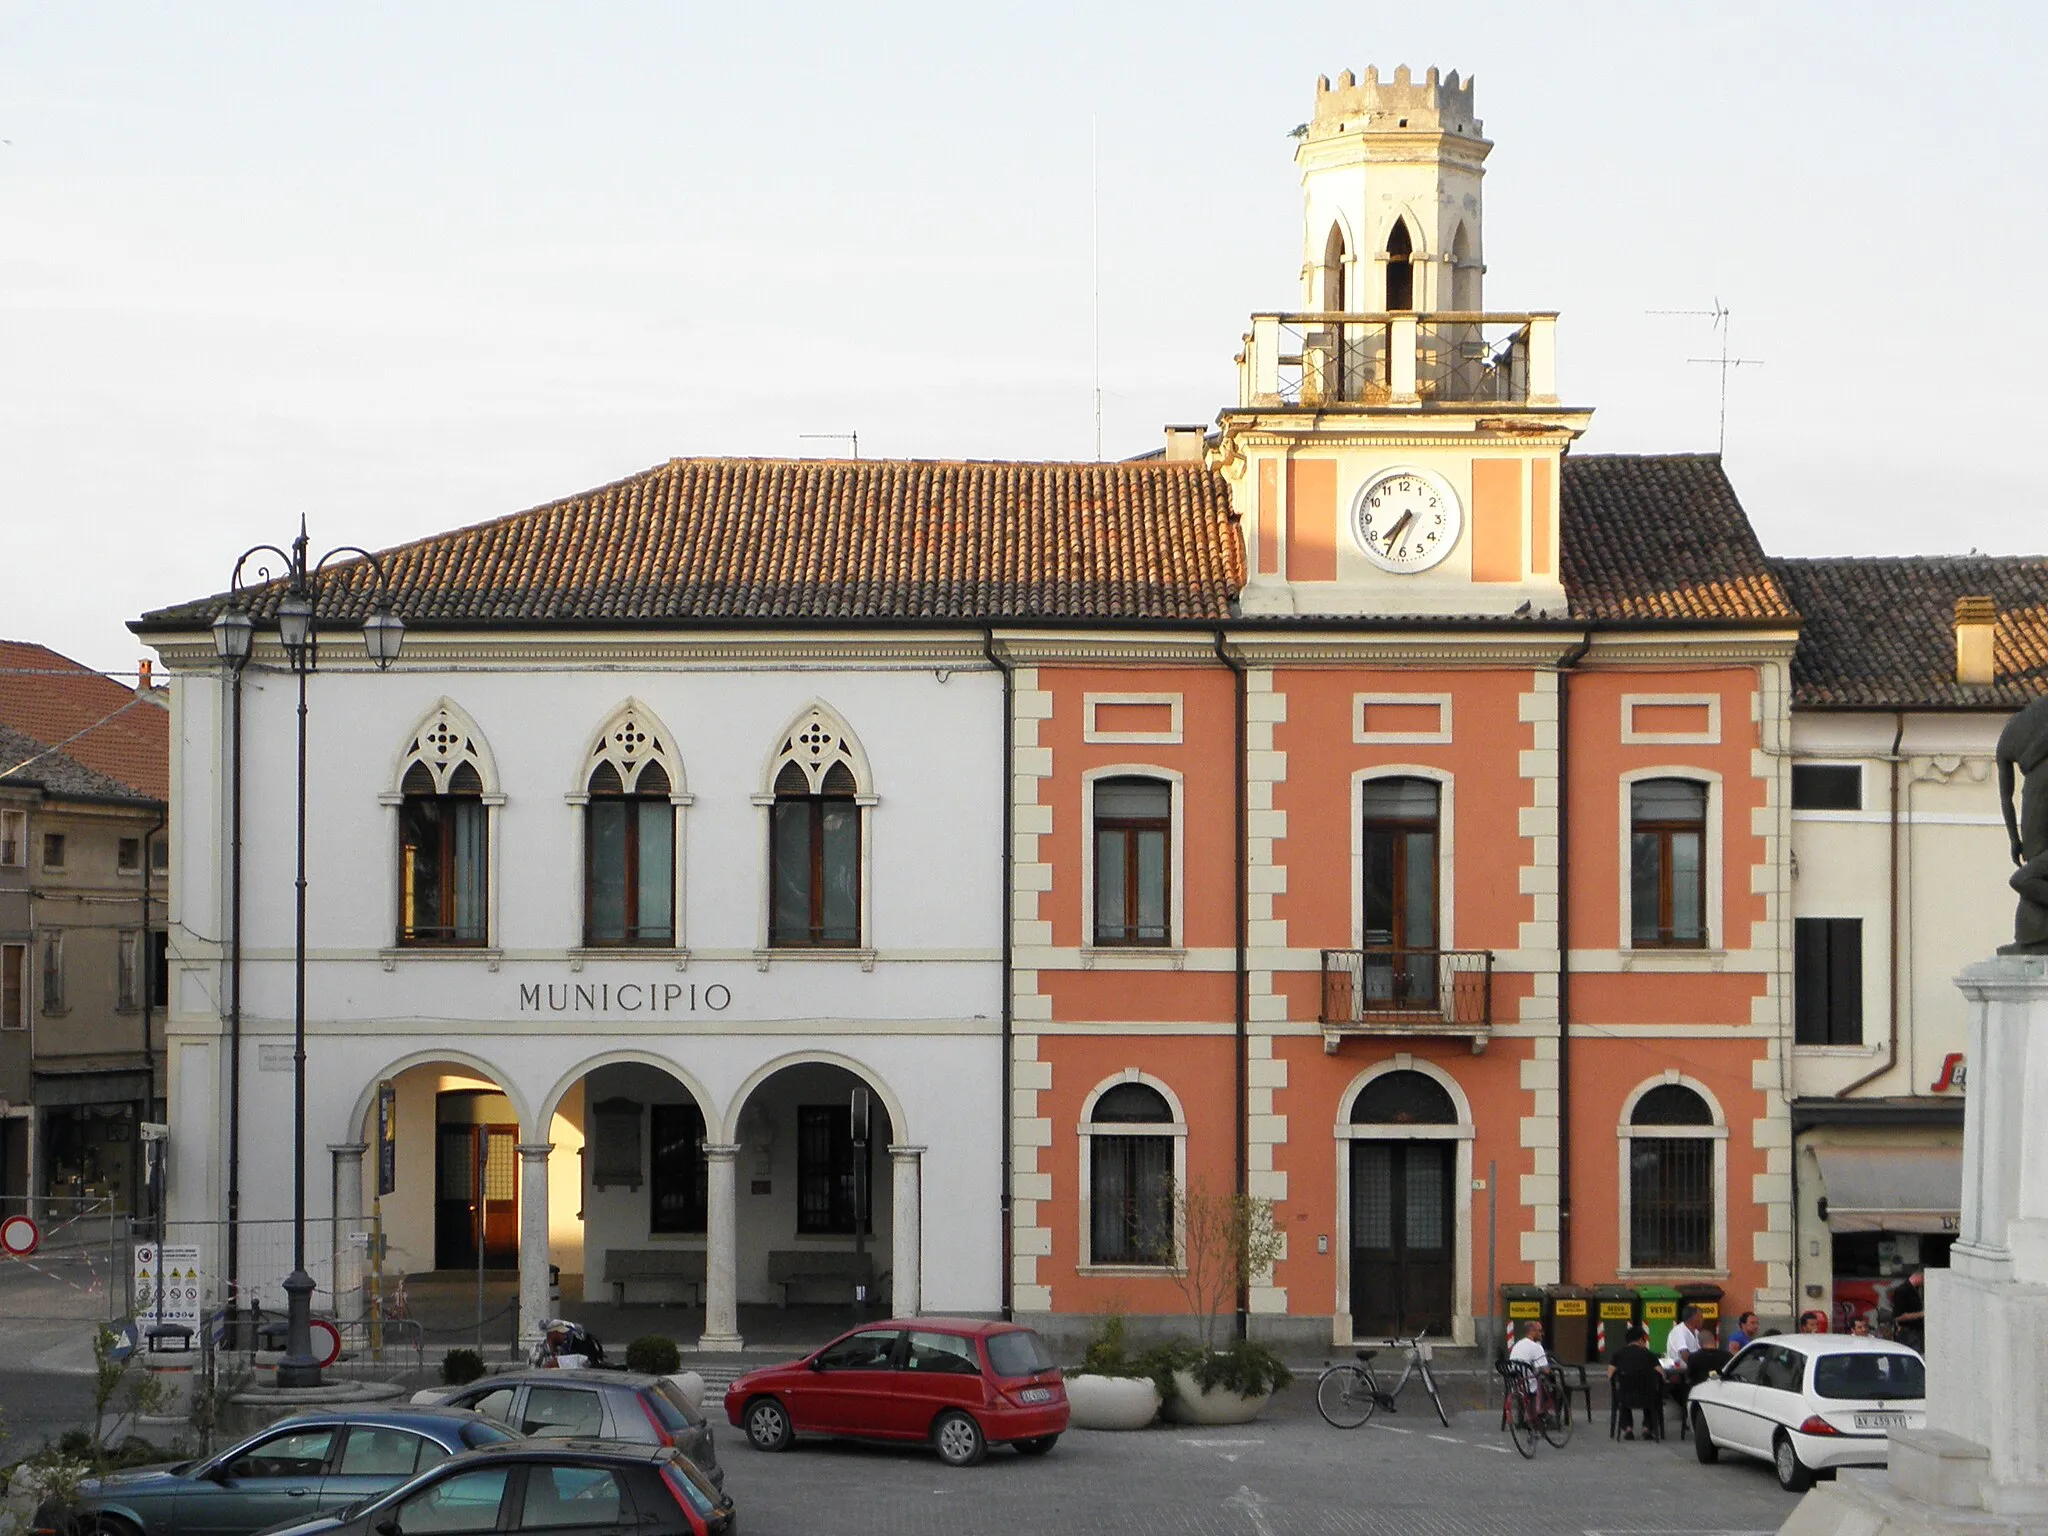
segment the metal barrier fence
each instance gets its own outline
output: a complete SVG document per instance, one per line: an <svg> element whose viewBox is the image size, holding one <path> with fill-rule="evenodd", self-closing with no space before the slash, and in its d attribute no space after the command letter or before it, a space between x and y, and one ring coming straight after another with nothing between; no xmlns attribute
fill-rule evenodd
<svg viewBox="0 0 2048 1536"><path fill-rule="evenodd" d="M131 1218L100 1197L8 1197L0 1200L0 1220L23 1214L38 1224L39 1242L32 1254L0 1254L0 1317L11 1321L105 1323L127 1316L132 1265Z"/></svg>

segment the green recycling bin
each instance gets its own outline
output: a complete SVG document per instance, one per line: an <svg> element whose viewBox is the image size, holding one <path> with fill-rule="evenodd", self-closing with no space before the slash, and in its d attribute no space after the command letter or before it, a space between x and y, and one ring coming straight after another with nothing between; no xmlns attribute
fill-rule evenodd
<svg viewBox="0 0 2048 1536"><path fill-rule="evenodd" d="M1720 1314L1724 1293L1720 1286L1704 1283L1687 1283L1677 1287L1681 1300L1681 1310L1687 1306L1697 1306L1701 1310L1703 1322L1713 1324L1719 1330Z"/></svg>
<svg viewBox="0 0 2048 1536"><path fill-rule="evenodd" d="M1502 1309L1504 1319L1502 1353L1506 1353L1520 1335L1522 1325L1529 1321L1541 1321L1543 1317L1544 1293L1540 1287L1520 1284L1508 1284L1501 1287Z"/></svg>
<svg viewBox="0 0 2048 1536"><path fill-rule="evenodd" d="M1595 1349L1600 1360L1609 1360L1625 1344L1628 1326L1640 1321L1640 1298L1633 1287L1616 1284L1607 1284L1594 1287L1594 1327Z"/></svg>
<svg viewBox="0 0 2048 1536"><path fill-rule="evenodd" d="M1681 1292L1673 1286L1647 1283L1637 1288L1641 1309L1641 1320L1648 1333L1647 1346L1653 1354L1661 1356L1665 1353L1670 1332L1677 1320Z"/></svg>
<svg viewBox="0 0 2048 1536"><path fill-rule="evenodd" d="M1547 1346L1552 1356L1560 1362L1583 1365L1592 1362L1592 1313L1593 1292L1585 1287L1561 1284L1547 1287L1545 1292L1544 1319Z"/></svg>

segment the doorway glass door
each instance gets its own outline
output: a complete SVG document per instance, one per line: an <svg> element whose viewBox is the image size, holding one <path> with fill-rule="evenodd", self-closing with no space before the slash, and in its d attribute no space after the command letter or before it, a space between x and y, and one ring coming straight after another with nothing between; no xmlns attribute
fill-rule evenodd
<svg viewBox="0 0 2048 1536"><path fill-rule="evenodd" d="M1451 1201L1455 1148L1448 1140L1360 1140L1351 1142L1351 1307L1355 1337L1404 1337L1424 1330L1448 1337L1453 1303L1454 1228Z"/></svg>

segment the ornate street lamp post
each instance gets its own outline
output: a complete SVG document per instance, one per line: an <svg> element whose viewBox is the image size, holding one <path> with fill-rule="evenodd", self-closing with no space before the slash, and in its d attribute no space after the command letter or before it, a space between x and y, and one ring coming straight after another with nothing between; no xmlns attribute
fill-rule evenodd
<svg viewBox="0 0 2048 1536"><path fill-rule="evenodd" d="M236 819L240 810L239 677L253 650L255 622L250 613L244 574L257 557L272 556L283 566L283 590L273 608L278 634L297 682L296 882L294 961L293 1270L283 1283L287 1298L286 1354L275 1375L279 1387L318 1387L322 1370L312 1357L310 1307L315 1284L306 1268L305 1241L307 680L317 661L318 607L327 565L339 556L356 556L367 562L376 582L363 634L367 655L381 671L397 657L405 626L390 607L384 568L375 554L356 546L341 546L310 563L304 520L289 552L272 545L257 545L237 559L231 579L231 603L212 626L218 653L236 674ZM239 1040L229 1116L232 1137L239 1131ZM239 839L232 895L238 970L240 904ZM271 586L280 579L259 561L254 571L260 583ZM236 980L234 1004L239 1016L240 988ZM240 1149L230 1147L231 1163Z"/></svg>

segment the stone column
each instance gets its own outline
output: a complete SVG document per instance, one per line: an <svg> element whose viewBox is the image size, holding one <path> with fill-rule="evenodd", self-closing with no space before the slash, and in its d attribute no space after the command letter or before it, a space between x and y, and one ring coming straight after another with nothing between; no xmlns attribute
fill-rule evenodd
<svg viewBox="0 0 2048 1536"><path fill-rule="evenodd" d="M743 1343L737 1328L737 1171L736 1158L742 1149L738 1144L706 1144L703 1148L707 1162L706 1320L698 1348L704 1351L738 1351Z"/></svg>
<svg viewBox="0 0 2048 1536"><path fill-rule="evenodd" d="M893 1163L893 1314L900 1317L917 1316L922 1310L921 1281L921 1157L926 1149L923 1145L891 1145L887 1148Z"/></svg>
<svg viewBox="0 0 2048 1536"><path fill-rule="evenodd" d="M368 1147L363 1143L329 1144L333 1170L334 1213L332 1227L333 1264L333 1304L338 1318L351 1319L365 1315L366 1297L363 1290L364 1244L355 1239L365 1232L362 1195L364 1158Z"/></svg>
<svg viewBox="0 0 2048 1536"><path fill-rule="evenodd" d="M516 1148L520 1161L519 1321L518 1339L522 1354L529 1353L542 1336L542 1325L550 1312L549 1283L550 1227L549 1202L549 1159L553 1149L552 1143L519 1143Z"/></svg>

